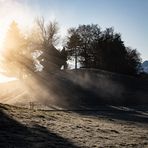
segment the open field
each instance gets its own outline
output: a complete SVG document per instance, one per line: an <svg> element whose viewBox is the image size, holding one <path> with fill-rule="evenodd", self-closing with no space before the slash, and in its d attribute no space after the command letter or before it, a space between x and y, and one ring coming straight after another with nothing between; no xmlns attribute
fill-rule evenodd
<svg viewBox="0 0 148 148"><path fill-rule="evenodd" d="M60 147L71 148L73 147L78 148L82 147L86 148L109 147L129 147L148 148L148 106L130 107L117 107L113 106L99 107L94 110L77 110L73 111L59 110L35 110L6 105L0 104L0 147L5 148L26 148L32 147L39 148Z"/></svg>
<svg viewBox="0 0 148 148"><path fill-rule="evenodd" d="M148 82L137 78L111 73L99 70L85 70L74 71L60 72L54 75L49 75L45 77L37 76L39 77L24 80L24 82L16 81L5 83L0 85L1 92L0 97L0 148L46 148L53 147L57 148L61 147L70 148L82 148L80 147L89 148L119 147L148 148Z"/></svg>

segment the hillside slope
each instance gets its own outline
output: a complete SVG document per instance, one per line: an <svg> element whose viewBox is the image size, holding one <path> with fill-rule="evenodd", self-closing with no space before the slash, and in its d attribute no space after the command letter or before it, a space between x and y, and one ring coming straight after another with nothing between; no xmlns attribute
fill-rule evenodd
<svg viewBox="0 0 148 148"><path fill-rule="evenodd" d="M139 107L135 108L114 107L112 106L99 108L95 110L68 111L64 110L63 111L57 110L43 111L45 110L34 110L22 108L0 104L0 147L5 148L30 148L28 147L37 148L50 148L48 147L59 148L59 147L66 148L68 147L73 148L78 148L82 147L87 148L110 147L140 147L144 148L148 147L148 107L144 106Z"/></svg>
<svg viewBox="0 0 148 148"><path fill-rule="evenodd" d="M15 81L0 85L1 92L0 97L0 103L4 103L18 105L25 105L31 102L36 102L40 104L48 106L52 105L56 105L60 107L73 108L79 108L83 106L88 107L98 105L110 104L115 105L131 105L148 104L148 81L146 80L129 76L121 75L105 71L100 70L88 69L80 69L78 70L59 71L55 74L48 74L45 76L35 76L24 80L23 82Z"/></svg>

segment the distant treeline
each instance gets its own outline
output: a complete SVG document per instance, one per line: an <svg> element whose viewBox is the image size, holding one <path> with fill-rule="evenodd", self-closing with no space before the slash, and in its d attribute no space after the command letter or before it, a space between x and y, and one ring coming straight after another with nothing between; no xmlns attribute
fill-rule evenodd
<svg viewBox="0 0 148 148"><path fill-rule="evenodd" d="M69 29L65 38L64 42L63 49L59 50L55 48L57 44L60 40L58 33L58 24L55 22L50 22L46 24L43 17L36 20L36 23L29 33L22 33L15 21L12 22L7 32L6 38L4 44L3 57L1 63L4 70L4 74L21 78L27 77L29 75L37 73L44 74L52 73L56 70L60 70L62 66L64 69L68 69L68 63L67 61L74 58L75 60L75 70L79 62L80 67L87 68L92 68L101 69L113 72L130 75L137 75L141 68L141 60L139 52L135 49L130 48L125 46L120 33L116 33L113 28L107 28L103 30L97 25L93 24L89 25L79 25L78 27Z"/></svg>

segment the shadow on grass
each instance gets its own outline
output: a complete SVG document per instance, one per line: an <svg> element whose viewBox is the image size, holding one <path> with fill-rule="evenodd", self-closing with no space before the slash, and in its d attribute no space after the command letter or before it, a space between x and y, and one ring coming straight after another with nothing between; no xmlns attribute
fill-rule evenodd
<svg viewBox="0 0 148 148"><path fill-rule="evenodd" d="M22 124L8 116L4 111L5 108L0 106L0 147L3 148L31 148L29 147L35 148L33 147L42 148L50 148L48 147L57 148L61 147L65 148L69 147L70 148L77 148L79 147L75 145L70 141L60 136L55 133L53 133L48 130L44 127L37 125L36 125L32 127L28 127Z"/></svg>
<svg viewBox="0 0 148 148"><path fill-rule="evenodd" d="M82 115L87 115L97 117L101 117L113 120L115 120L113 119L127 122L141 123L144 124L148 124L148 106L133 106L129 107L131 106L126 107L116 106L99 106L95 109L96 108L91 109L87 108L85 111L83 107L83 110L76 110L76 112Z"/></svg>
<svg viewBox="0 0 148 148"><path fill-rule="evenodd" d="M129 95L127 92L124 96L119 97L115 95L105 93L104 87L102 88L97 88L93 85L91 85L95 87L90 88L90 87L87 88L83 87L77 83L75 83L70 79L65 78L61 73L61 77L56 77L52 79L51 79L50 83L45 82L45 80L41 80L42 83L47 85L47 90L50 90L55 97L55 105L56 105L65 109L61 111L73 111L82 115L90 115L95 117L100 116L98 117L103 117L109 119L116 119L121 121L130 122L140 123L147 124L148 122L148 106L143 107L142 105L145 105L143 102L141 106L134 106L136 104L140 104L140 100L138 95L136 101L135 97L136 93L132 93L129 97ZM51 103L51 102L45 99L45 106L47 103L47 105ZM102 93L104 90L103 94L107 94L107 96L102 96L98 93ZM52 112L53 111L59 111L61 110L55 109L53 108ZM125 106L127 105L127 107L121 107L118 105ZM122 97L124 98L123 103L121 100ZM137 88L133 88L137 90L139 89ZM133 106L129 106L130 104L133 105ZM129 83L128 81L125 83ZM126 84L127 86L130 84ZM139 86L134 86L137 87ZM116 106L111 106L114 105Z"/></svg>

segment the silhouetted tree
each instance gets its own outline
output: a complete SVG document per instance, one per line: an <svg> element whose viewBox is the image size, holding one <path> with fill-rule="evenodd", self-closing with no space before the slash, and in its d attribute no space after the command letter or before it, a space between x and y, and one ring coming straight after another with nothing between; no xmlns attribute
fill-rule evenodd
<svg viewBox="0 0 148 148"><path fill-rule="evenodd" d="M93 25L80 25L77 30L77 33L78 31L80 38L81 36L81 55L82 59L81 57L80 62L83 65L81 66L88 68L93 67L95 58L94 56L96 53L94 52L96 52L93 47L94 42L98 41L100 37L101 32L99 27L97 25L91 24ZM99 52L99 51L100 50L96 51Z"/></svg>
<svg viewBox="0 0 148 148"><path fill-rule="evenodd" d="M58 33L58 27L56 22L49 22L46 26L43 18L37 19L36 24L37 25L32 32L28 37L24 37L21 33L16 22L13 21L7 33L5 44L5 49L3 53L3 60L4 74L17 77L22 78L35 72L35 65L40 64L43 66L42 73L46 72L47 73L53 72L57 70L61 69L62 66L67 67L67 58L75 58L75 70L76 68L79 61L82 67L89 68L95 68L102 69L119 73L128 74L134 75L138 73L141 63L140 55L137 51L125 46L120 34L115 32L113 28L108 28L103 31L96 25L81 25L78 27L69 29L68 32L67 45L61 51L56 49L55 46L59 40Z"/></svg>
<svg viewBox="0 0 148 148"><path fill-rule="evenodd" d="M74 57L75 61L75 69L77 69L78 57L79 55L80 57L81 47L80 49L81 45L81 42L80 37L76 29L74 28L72 28L68 30L68 34L69 34L68 38L67 47L68 57L71 58L69 57Z"/></svg>
<svg viewBox="0 0 148 148"><path fill-rule="evenodd" d="M81 67L90 68L97 68L106 70L114 72L133 75L137 73L139 69L140 62L140 58L139 53L135 50L130 49L125 46L120 34L115 32L113 28L106 28L106 30L102 31L101 30L97 25L91 25L81 25L77 28L74 28L70 29L67 45L69 56L73 56L75 54L77 59L78 56L79 58L79 62L81 63Z"/></svg>
<svg viewBox="0 0 148 148"><path fill-rule="evenodd" d="M103 67L103 69L119 73L134 75L138 73L139 69L140 61L141 63L140 55L137 51L129 48L125 47L124 43L121 38L121 36L119 33L115 33L113 28L107 28L103 33L102 38L103 36L103 41L102 39L103 46L101 47L103 50L103 59L104 59L103 63L105 64Z"/></svg>
<svg viewBox="0 0 148 148"><path fill-rule="evenodd" d="M132 74L136 74L140 72L141 69L142 71L141 62L140 54L136 49L132 49L129 47L126 48L127 54L127 58L126 56L127 64L127 73Z"/></svg>
<svg viewBox="0 0 148 148"><path fill-rule="evenodd" d="M57 43L59 38L58 35L58 26L56 22L49 22L46 26L45 23L44 18L41 18L36 20L37 30L35 31L36 33L36 39L33 39L38 41L34 42L39 48L35 48L41 53L37 59L43 67L43 72L49 73L59 69L62 67L63 63L65 64L63 60L63 58L59 50L56 49L55 46ZM36 47L35 45L34 47Z"/></svg>
<svg viewBox="0 0 148 148"><path fill-rule="evenodd" d="M63 68L63 69L67 69L68 64L67 66L68 54L68 53L65 48L65 47L61 50L60 54L61 53L63 64L62 62Z"/></svg>
<svg viewBox="0 0 148 148"><path fill-rule="evenodd" d="M123 66L125 61L126 51L123 41L121 39L121 35L117 33L114 33L114 32L113 28L107 28L106 30L102 32L102 39L99 44L101 45L101 49L103 54L102 55L103 58L101 59L103 60L102 63L104 65L100 66L104 68L103 69L115 72L122 73L124 71Z"/></svg>

